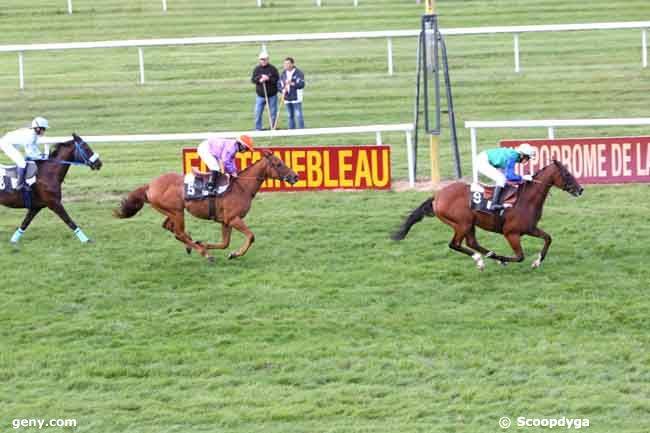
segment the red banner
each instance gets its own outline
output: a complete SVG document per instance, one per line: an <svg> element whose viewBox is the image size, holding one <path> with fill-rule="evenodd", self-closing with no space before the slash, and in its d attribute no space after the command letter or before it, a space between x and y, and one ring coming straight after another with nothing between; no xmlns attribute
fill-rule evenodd
<svg viewBox="0 0 650 433"><path fill-rule="evenodd" d="M324 147L275 147L267 148L280 158L299 175L299 181L293 185L276 180L265 181L262 186L261 191L289 191L343 189L390 189L391 184L390 169L390 146L382 145L380 146L346 146ZM195 148L183 148L183 173L188 174L193 166L202 171L207 171L207 168L198 155ZM262 155L260 151L237 153L236 164L238 169L242 170L261 159Z"/></svg>
<svg viewBox="0 0 650 433"><path fill-rule="evenodd" d="M502 140L499 144L503 147L515 147L525 142L530 144L537 149L537 157L519 170L524 173L535 172L547 165L554 159L562 162L580 183L589 184L630 183L650 183L650 137L624 137L524 140Z"/></svg>

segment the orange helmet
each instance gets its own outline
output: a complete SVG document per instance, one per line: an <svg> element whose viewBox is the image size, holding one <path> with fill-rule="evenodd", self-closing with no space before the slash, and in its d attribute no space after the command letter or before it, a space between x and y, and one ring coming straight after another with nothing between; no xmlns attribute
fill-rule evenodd
<svg viewBox="0 0 650 433"><path fill-rule="evenodd" d="M238 142L244 145L248 150L252 151L254 150L253 145L253 138L247 135L242 135L238 138Z"/></svg>

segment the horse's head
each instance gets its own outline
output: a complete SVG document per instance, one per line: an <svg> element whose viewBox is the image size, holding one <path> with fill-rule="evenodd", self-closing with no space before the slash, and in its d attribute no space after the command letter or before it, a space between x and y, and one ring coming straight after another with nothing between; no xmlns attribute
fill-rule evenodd
<svg viewBox="0 0 650 433"><path fill-rule="evenodd" d="M575 178L563 164L557 160L553 160L549 167L553 168L551 180L551 184L563 190L568 192L576 197L582 195L584 189L577 181Z"/></svg>
<svg viewBox="0 0 650 433"><path fill-rule="evenodd" d="M93 170L100 170L103 164L99 157L82 138L75 133L72 134L73 139L63 143L57 143L52 149L49 155L50 159L57 159L70 162L83 164L88 166Z"/></svg>
<svg viewBox="0 0 650 433"><path fill-rule="evenodd" d="M266 177L285 181L292 185L298 182L299 176L278 157L268 150L263 150L263 159L265 162L265 173Z"/></svg>

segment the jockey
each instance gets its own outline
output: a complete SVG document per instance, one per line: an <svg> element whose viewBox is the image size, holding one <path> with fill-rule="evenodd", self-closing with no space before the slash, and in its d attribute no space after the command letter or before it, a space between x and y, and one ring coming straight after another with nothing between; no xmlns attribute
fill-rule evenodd
<svg viewBox="0 0 650 433"><path fill-rule="evenodd" d="M197 150L201 159L207 166L211 172L211 175L207 185L208 191L213 191L215 187L217 179L222 173L222 171L232 177L237 177L237 169L234 162L237 152L243 152L248 150L253 151L253 139L247 135L241 135L237 140L215 137L211 137L200 144Z"/></svg>
<svg viewBox="0 0 650 433"><path fill-rule="evenodd" d="M481 152L478 156L477 167L479 172L493 180L496 184L490 209L495 210L503 209L504 207L501 203L503 189L507 182L511 182L532 181L532 176L528 175L520 176L515 173L514 169L516 163L524 163L528 161L536 155L536 149L528 143L522 143L516 148L496 148ZM505 169L505 174L501 171Z"/></svg>
<svg viewBox="0 0 650 433"><path fill-rule="evenodd" d="M26 189L28 188L25 182L26 164L26 159L40 159L42 155L37 143L39 136L43 136L46 130L49 126L47 119L40 117L33 118L30 128L23 128L7 133L0 141L0 147L4 152L17 166L17 178L18 189ZM19 150L21 146L25 152L25 158Z"/></svg>

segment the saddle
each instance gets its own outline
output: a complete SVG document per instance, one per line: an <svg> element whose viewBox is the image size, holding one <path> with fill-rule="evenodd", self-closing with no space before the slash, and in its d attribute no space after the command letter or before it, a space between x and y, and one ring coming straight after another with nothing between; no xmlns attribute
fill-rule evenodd
<svg viewBox="0 0 650 433"><path fill-rule="evenodd" d="M500 213L500 211L496 211L489 208L490 203L494 192L494 187L483 184L472 184L470 188L470 207L475 210L492 214ZM515 207L518 198L519 187L514 185L506 184L502 193L502 203L505 208Z"/></svg>
<svg viewBox="0 0 650 433"><path fill-rule="evenodd" d="M207 185L210 179L211 173L202 172L197 170L196 168L192 168L192 173L185 176L184 181L184 192L185 200L202 200L211 197L220 197L230 190L230 184L227 176L223 175L218 177L216 183L215 188L212 192L207 189Z"/></svg>
<svg viewBox="0 0 650 433"><path fill-rule="evenodd" d="M0 192L11 192L16 190L17 186L17 166L8 166L0 164ZM32 161L27 161L25 180L26 184L30 186L36 183L38 169L36 163Z"/></svg>

